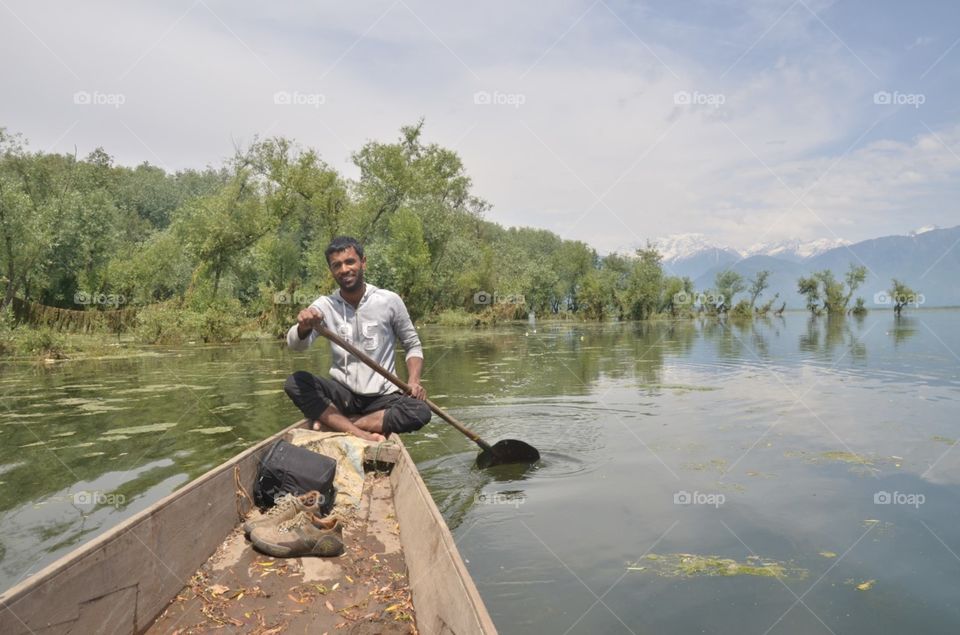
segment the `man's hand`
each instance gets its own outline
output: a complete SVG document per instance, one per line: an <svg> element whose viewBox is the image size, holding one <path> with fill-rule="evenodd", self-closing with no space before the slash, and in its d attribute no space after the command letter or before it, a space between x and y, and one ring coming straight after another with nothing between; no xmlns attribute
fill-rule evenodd
<svg viewBox="0 0 960 635"><path fill-rule="evenodd" d="M410 395L415 398L421 400L426 400L427 396L426 390L423 387L419 382L410 382L408 384L410 391Z"/></svg>
<svg viewBox="0 0 960 635"><path fill-rule="evenodd" d="M408 357L406 362L408 373L408 378L407 382L410 396L422 400L426 400L427 396L426 391L420 383L420 379L423 368L423 357Z"/></svg>
<svg viewBox="0 0 960 635"><path fill-rule="evenodd" d="M324 317L323 313L315 307L311 306L300 311L297 316L298 330L298 335L301 340L306 338L314 328L318 328L323 325Z"/></svg>

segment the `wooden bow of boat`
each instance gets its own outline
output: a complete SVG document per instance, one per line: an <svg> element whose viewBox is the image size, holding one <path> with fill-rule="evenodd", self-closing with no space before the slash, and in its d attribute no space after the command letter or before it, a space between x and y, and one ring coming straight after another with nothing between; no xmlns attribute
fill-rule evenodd
<svg viewBox="0 0 960 635"><path fill-rule="evenodd" d="M213 556L239 531L238 483L251 492L259 461L271 444L303 426L302 421L234 457L0 595L0 632L6 635L98 632L131 633L167 629L165 619L173 610L171 603ZM419 633L496 633L495 628L456 547L453 538L402 443L366 458L376 459L389 470L389 477L381 480L379 502L367 508L367 521L399 528L400 569L393 577L406 576ZM322 597L312 604L292 595L299 616L310 616L309 611L329 611L329 599ZM341 611L335 618L345 621L363 619L362 610L354 614ZM378 570L385 565L373 554ZM272 604L286 599L274 596ZM180 628L191 623L181 620Z"/></svg>

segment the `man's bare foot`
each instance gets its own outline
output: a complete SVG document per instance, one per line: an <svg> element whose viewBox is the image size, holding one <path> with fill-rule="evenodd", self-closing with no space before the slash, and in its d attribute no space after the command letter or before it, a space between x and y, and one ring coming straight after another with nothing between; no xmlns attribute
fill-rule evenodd
<svg viewBox="0 0 960 635"><path fill-rule="evenodd" d="M380 430L372 430L366 429L353 423L350 418L342 414L331 404L322 414L320 418L313 422L312 429L321 431L330 430L339 432L348 433L368 441L378 443L386 440L386 437L382 434ZM378 416L382 419L382 413ZM359 421L365 417L360 417Z"/></svg>
<svg viewBox="0 0 960 635"><path fill-rule="evenodd" d="M351 430L351 433L358 437L369 441L378 443L387 440L384 435L374 432L369 432L356 427L355 432ZM315 431L330 431L330 427L324 426L319 420L313 422L311 428Z"/></svg>
<svg viewBox="0 0 960 635"><path fill-rule="evenodd" d="M383 435L378 433L368 432L361 430L355 435L360 438L377 443L385 441L386 437Z"/></svg>

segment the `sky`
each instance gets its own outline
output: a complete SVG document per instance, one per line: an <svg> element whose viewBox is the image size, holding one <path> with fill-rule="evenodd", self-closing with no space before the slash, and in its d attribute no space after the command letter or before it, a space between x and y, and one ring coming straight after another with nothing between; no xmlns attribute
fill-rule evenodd
<svg viewBox="0 0 960 635"><path fill-rule="evenodd" d="M960 3L803 0L624 2L613 0L460 3L413 0L356 3L169 0L162 2L53 2L0 0L0 126L26 136L33 150L85 155L100 145L122 165L148 162L172 171L218 164L256 137L285 136L318 151L326 162L349 177L358 176L349 157L366 142L397 140L401 126L425 119L425 140L456 150L473 180L474 193L493 205L486 218L504 225L545 228L605 251L628 251L659 237L694 232L735 248L790 239L866 239L930 226L960 225Z"/></svg>

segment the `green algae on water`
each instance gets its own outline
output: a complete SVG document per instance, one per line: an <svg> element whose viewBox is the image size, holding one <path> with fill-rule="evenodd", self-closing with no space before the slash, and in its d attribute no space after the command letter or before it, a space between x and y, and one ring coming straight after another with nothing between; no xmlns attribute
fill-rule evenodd
<svg viewBox="0 0 960 635"><path fill-rule="evenodd" d="M851 586L855 586L856 589L860 591L867 591L872 589L876 582L876 579L869 579L859 583L853 578L847 578L844 582L845 585Z"/></svg>
<svg viewBox="0 0 960 635"><path fill-rule="evenodd" d="M715 470L722 474L726 472L728 464L727 460L723 459L713 459L708 462L698 463L686 463L681 465L682 469L687 469L695 471L700 471Z"/></svg>
<svg viewBox="0 0 960 635"><path fill-rule="evenodd" d="M635 563L626 568L632 571L648 570L663 577L728 577L745 575L750 576L800 580L807 577L809 571L791 565L755 556L748 557L746 562L739 562L733 559L716 556L684 553L673 554L648 554Z"/></svg>
<svg viewBox="0 0 960 635"><path fill-rule="evenodd" d="M863 475L872 475L880 469L875 466L878 462L882 464L893 464L899 467L894 461L881 458L864 453L860 454L848 451L829 451L813 454L803 451L788 451L783 452L786 458L802 458L807 462L813 464L819 464L832 462L837 463L844 463L850 466L850 471Z"/></svg>
<svg viewBox="0 0 960 635"><path fill-rule="evenodd" d="M684 392L707 392L720 390L720 387L697 385L680 384L658 383L648 383L644 384L640 384L637 388L651 390L672 390Z"/></svg>
<svg viewBox="0 0 960 635"><path fill-rule="evenodd" d="M108 436L112 436L136 434L155 432L163 432L177 425L177 422L166 422L164 423L158 423L112 429L106 432Z"/></svg>
<svg viewBox="0 0 960 635"><path fill-rule="evenodd" d="M856 454L851 452L839 451L832 451L828 452L823 452L820 456L827 460L867 466L873 466L873 461L865 456Z"/></svg>
<svg viewBox="0 0 960 635"><path fill-rule="evenodd" d="M876 519L866 519L860 525L865 529L873 530L874 538L875 539L879 536L884 536L890 533L894 527L893 523Z"/></svg>
<svg viewBox="0 0 960 635"><path fill-rule="evenodd" d="M210 409L210 413L220 413L232 411L237 410L244 410L252 408L250 404L239 402L225 405Z"/></svg>

